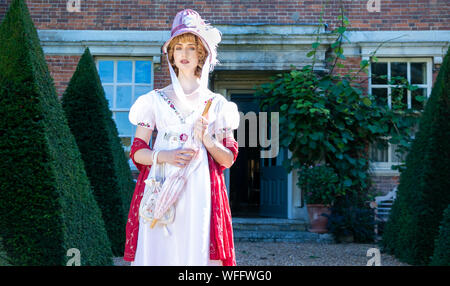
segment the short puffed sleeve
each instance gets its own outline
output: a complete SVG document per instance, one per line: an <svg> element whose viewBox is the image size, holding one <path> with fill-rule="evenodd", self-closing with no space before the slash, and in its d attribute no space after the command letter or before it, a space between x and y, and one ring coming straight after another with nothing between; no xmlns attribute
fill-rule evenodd
<svg viewBox="0 0 450 286"><path fill-rule="evenodd" d="M153 130L155 127L154 99L154 91L149 92L149 93L142 95L137 98L135 102L130 109L129 116L129 121L134 125L138 125Z"/></svg>
<svg viewBox="0 0 450 286"><path fill-rule="evenodd" d="M240 117L237 106L234 102L229 101L224 98L217 104L216 109L217 107L216 114L217 114L214 129L215 134L226 133L233 130L237 129L239 125L240 121Z"/></svg>

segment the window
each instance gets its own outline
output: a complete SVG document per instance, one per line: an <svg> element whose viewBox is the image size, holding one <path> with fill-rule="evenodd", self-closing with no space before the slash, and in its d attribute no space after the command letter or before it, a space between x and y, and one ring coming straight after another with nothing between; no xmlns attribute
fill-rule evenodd
<svg viewBox="0 0 450 286"><path fill-rule="evenodd" d="M425 58L410 58L385 58L371 64L370 69L369 93L375 96L376 100L380 103L388 105L389 109L395 107L401 104L407 108L413 108L422 111L424 102L421 98L428 98L431 92L432 82L432 64L431 59ZM395 151L398 146L387 143L388 138L380 138L377 143L373 144L369 147L369 155L372 162L372 167L376 170L391 170L391 166L398 163L403 162L405 158L399 158ZM403 77L412 85L418 88L413 91L396 88L398 82L394 81L394 77Z"/></svg>
<svg viewBox="0 0 450 286"><path fill-rule="evenodd" d="M122 144L128 159L136 127L130 123L128 117L129 111L132 105L139 96L153 90L153 74L152 61L147 58L97 58L96 64L109 106L113 114L113 118L116 124ZM130 166L134 168L130 159Z"/></svg>

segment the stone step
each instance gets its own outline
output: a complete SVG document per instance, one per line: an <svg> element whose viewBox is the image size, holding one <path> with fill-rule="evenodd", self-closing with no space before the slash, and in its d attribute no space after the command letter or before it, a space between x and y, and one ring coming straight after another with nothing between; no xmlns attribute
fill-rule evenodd
<svg viewBox="0 0 450 286"><path fill-rule="evenodd" d="M334 243L334 240L330 234L319 234L306 231L255 231L235 230L234 233L234 241L237 242L287 242L310 243Z"/></svg>
<svg viewBox="0 0 450 286"><path fill-rule="evenodd" d="M303 220L268 218L232 218L234 237L235 242L310 242L331 243L335 242L330 234L321 234L313 233L308 231L309 223Z"/></svg>
<svg viewBox="0 0 450 286"><path fill-rule="evenodd" d="M264 218L232 218L233 230L254 231L306 231L308 227L308 223L303 220L284 219Z"/></svg>

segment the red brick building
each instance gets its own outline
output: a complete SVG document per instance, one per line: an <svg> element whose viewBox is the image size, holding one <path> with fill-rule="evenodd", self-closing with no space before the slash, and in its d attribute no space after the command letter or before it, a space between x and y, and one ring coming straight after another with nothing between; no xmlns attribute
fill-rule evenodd
<svg viewBox="0 0 450 286"><path fill-rule="evenodd" d="M28 7L38 32L48 65L59 95L63 93L85 48L89 47L94 57L125 149L129 148L135 129L128 120L129 108L137 97L155 88L161 88L171 83L168 68L161 51L161 46L169 37L172 20L178 11L187 8L196 10L222 32L222 41L219 46L218 57L221 63L211 74L210 88L237 103L243 113L253 112L258 113L258 105L252 98L253 86L268 81L270 76L284 70L289 70L291 64L300 67L312 62L306 55L314 42L320 15L323 9L323 22L328 26L320 28L321 42L318 52L317 70L326 69L325 54L332 41L328 32L338 24L341 4L350 22L347 36L351 41L343 46L348 68L358 69L361 60L370 58L370 54L383 42L387 42L377 51L378 63L372 64L370 72L375 70L380 74L405 76L410 82L419 86L418 93L428 96L450 41L450 0L365 0L269 1L265 0L177 1L143 0L26 0ZM288 218L306 218L306 209L300 206L300 192L296 186L297 172L287 174L281 166L282 159L290 154L281 148L275 159L260 159L258 147L241 146L239 159L226 175L234 215L259 214L265 216ZM371 148L374 183L385 194L397 184L398 176L390 167L398 161L393 154L394 145L383 148ZM392 87L385 83L367 80L367 92L385 97L389 105L389 94ZM7 11L11 0L0 0L0 20ZM409 106L416 104L412 95L408 93L406 100Z"/></svg>

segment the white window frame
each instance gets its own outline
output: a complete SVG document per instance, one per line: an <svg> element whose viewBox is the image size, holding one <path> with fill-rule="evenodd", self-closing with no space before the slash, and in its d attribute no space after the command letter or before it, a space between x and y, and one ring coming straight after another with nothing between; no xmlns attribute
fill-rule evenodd
<svg viewBox="0 0 450 286"><path fill-rule="evenodd" d="M135 62L143 60L150 61L151 65L151 73L150 84L137 84L140 85L147 85L150 87L150 91L154 89L154 64L153 57L125 57L103 56L95 56L95 62L98 73L99 71L99 61L114 61L113 83L102 83L102 87L104 85L114 86L113 99L115 101L117 96L117 86L125 85L129 87L130 83L117 83L118 65L118 61L132 61L132 79L131 88L132 86L131 95L131 102L134 103L137 98L134 98L135 94ZM119 138L126 137L130 137L131 143L132 144L136 130L136 126L130 123L132 129L132 134L119 134ZM129 112L131 107L127 108L112 108L110 109L113 115L113 119L115 120L116 112ZM137 169L130 158L128 161L130 167L132 171L136 171ZM125 152L131 152L131 144L128 149L124 146L122 146ZM115 106L115 102L114 102L113 106Z"/></svg>
<svg viewBox="0 0 450 286"><path fill-rule="evenodd" d="M432 65L432 57L416 57L412 58L402 57L397 57L395 58L378 58L377 63L387 63L387 71L388 75L387 82L391 77L391 62L403 62L407 63L407 79L410 84L411 82L411 63L422 62L420 63L426 62L427 84L412 84L420 88L427 88L427 99L430 96L433 82ZM388 162L375 162L371 161L370 166L375 173L393 173L398 174L398 171L392 170L391 166L398 165L401 163L391 161L392 154L393 150L393 146L388 142ZM368 90L369 94L372 94L372 88L387 88L388 97L387 100L389 108L391 108L391 90L395 85L383 84L372 84L371 77L372 76L371 63L369 66L369 71ZM411 108L411 91L407 89L407 98L408 108Z"/></svg>

